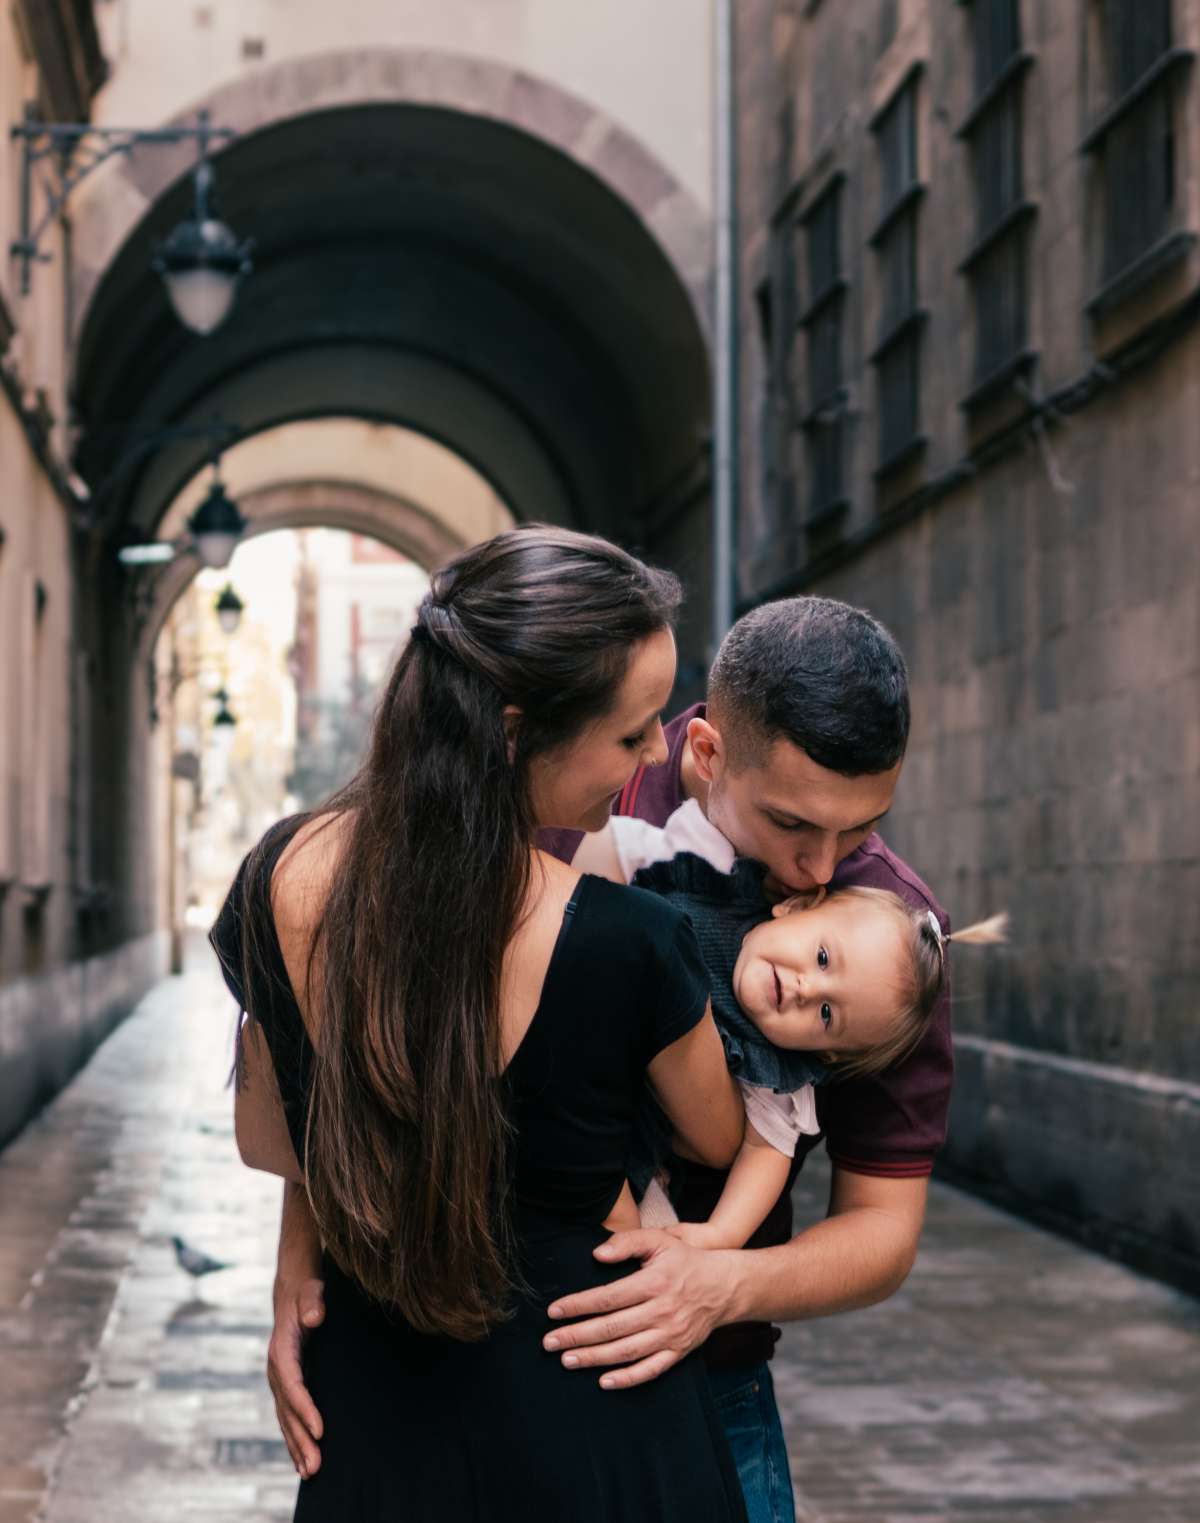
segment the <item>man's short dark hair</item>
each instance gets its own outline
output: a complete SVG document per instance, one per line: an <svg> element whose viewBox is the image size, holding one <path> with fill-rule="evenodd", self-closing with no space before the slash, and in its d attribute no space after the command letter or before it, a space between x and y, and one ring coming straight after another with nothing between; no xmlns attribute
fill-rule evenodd
<svg viewBox="0 0 1200 1523"><path fill-rule="evenodd" d="M888 771L903 758L909 733L910 713L906 667L898 646L887 630L868 613L838 601L819 597L798 597L761 605L736 622L722 643L710 672L709 705L735 771L759 762L766 747L783 737L802 749L818 765L849 777Z"/></svg>

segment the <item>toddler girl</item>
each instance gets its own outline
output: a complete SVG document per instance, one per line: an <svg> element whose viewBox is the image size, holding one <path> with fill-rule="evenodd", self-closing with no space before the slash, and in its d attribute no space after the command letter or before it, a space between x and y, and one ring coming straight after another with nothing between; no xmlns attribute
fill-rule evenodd
<svg viewBox="0 0 1200 1523"><path fill-rule="evenodd" d="M761 892L765 868L735 856L731 845L706 818L698 803L689 800L660 828L629 817L615 817L576 863L665 896L690 914L712 983L713 1012L746 1107L746 1136L718 1205L707 1223L678 1224L656 1169L670 1140L657 1117L647 1120L631 1176L643 1226L663 1226L700 1247L741 1247L753 1234L785 1188L799 1135L818 1133L813 1085L882 1070L909 1054L926 1030L942 987L949 940L932 910L919 910L886 890L861 887L798 894L770 907ZM1007 917L1002 914L953 934L955 943L986 944L1004 940ZM631 1196L611 1226L632 1224Z"/></svg>

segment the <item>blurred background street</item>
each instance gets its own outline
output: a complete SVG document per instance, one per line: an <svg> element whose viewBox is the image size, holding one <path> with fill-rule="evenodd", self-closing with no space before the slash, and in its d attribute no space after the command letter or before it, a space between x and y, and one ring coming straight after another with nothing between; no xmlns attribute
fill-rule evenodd
<svg viewBox="0 0 1200 1523"><path fill-rule="evenodd" d="M787 1332L779 1376L802 1505L811 1521L1193 1523L1200 1508L1200 514L1200 4L1172 0L340 0L9 0L0 20L0 885L0 1520L289 1517L292 1492L262 1378L278 1189L236 1165L223 1075L231 1017L202 942L239 859L272 820L318 801L355 771L376 701L433 567L515 522L548 521L606 534L685 579L677 706L699 699L714 647L737 615L777 596L818 592L868 608L896 634L910 667L914 731L885 835L961 924L1008 906L1012 946L955 970L955 1095L921 1262L906 1288L883 1307ZM234 1266L192 1290L173 1261L173 1232ZM810 1168L798 1185L808 1219L823 1210L824 1176Z"/></svg>

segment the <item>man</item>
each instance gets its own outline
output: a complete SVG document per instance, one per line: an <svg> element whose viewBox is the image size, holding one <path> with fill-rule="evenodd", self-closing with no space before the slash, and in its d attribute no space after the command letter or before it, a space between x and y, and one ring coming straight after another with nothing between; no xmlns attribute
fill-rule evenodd
<svg viewBox="0 0 1200 1523"><path fill-rule="evenodd" d="M790 1197L786 1192L745 1250L705 1252L653 1231L619 1233L596 1251L608 1261L641 1260L641 1269L612 1285L565 1298L550 1308L552 1318L572 1319L548 1332L544 1345L575 1369L615 1365L604 1382L618 1389L652 1379L701 1344L741 1479L751 1523L790 1523L794 1516L787 1457L768 1365L779 1333L769 1322L822 1316L880 1302L901 1286L916 1256L934 1155L943 1139L951 1079L950 1010L947 992L921 1045L905 1061L884 1073L817 1088L818 1115L833 1165L828 1217L792 1238ZM825 883L882 886L946 919L924 884L875 834L891 803L908 738L909 708L905 665L892 637L870 616L831 599L798 598L765 605L740 620L723 642L710 675L709 704L691 709L666 726L667 762L634 776L615 808L659 824L686 798L694 798L740 853L768 866L768 889L779 897ZM320 1321L319 1283L312 1278L312 1245L290 1244L286 1210L269 1372L288 1446L314 1464L320 1425L299 1373L301 1329ZM720 1195L725 1176L676 1158L670 1165L674 1203L682 1220L705 1220ZM547 846L570 859L582 838L556 831Z"/></svg>

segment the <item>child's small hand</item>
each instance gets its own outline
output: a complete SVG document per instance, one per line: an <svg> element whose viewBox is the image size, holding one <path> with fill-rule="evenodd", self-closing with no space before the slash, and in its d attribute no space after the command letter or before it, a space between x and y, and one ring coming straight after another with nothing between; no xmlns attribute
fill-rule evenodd
<svg viewBox="0 0 1200 1523"><path fill-rule="evenodd" d="M709 1249L714 1248L724 1248L729 1246L718 1229L707 1223L689 1223L676 1223L666 1230L673 1236L693 1247Z"/></svg>

